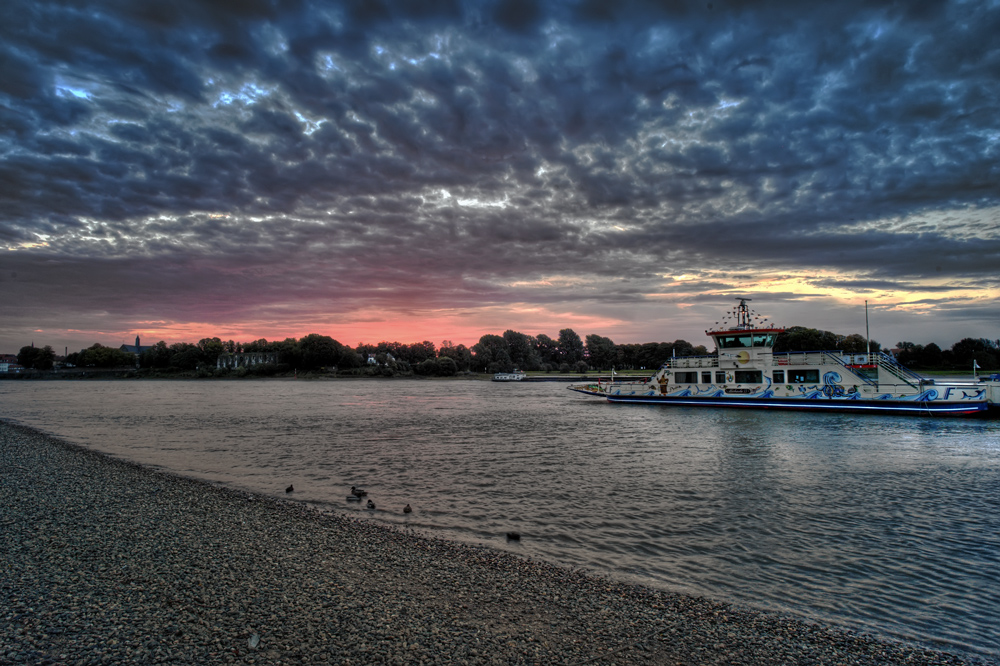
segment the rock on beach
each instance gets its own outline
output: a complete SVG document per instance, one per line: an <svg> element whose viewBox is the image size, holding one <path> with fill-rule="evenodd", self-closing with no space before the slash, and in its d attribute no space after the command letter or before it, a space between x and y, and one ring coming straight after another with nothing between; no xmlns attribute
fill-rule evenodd
<svg viewBox="0 0 1000 666"><path fill-rule="evenodd" d="M275 664L331 663L344 664L905 664L909 666L969 663L953 655L708 600L619 582L498 551L414 535L368 521L316 511L293 501L252 495L152 470L55 439L0 420L0 664L238 663Z"/></svg>

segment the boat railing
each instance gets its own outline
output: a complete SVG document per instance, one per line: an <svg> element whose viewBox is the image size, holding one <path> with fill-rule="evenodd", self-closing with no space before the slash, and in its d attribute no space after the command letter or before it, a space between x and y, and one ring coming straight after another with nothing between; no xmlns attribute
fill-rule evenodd
<svg viewBox="0 0 1000 666"><path fill-rule="evenodd" d="M664 367L669 368L706 368L719 366L719 358L715 355L703 355L701 356L693 356L673 357L669 359L664 363Z"/></svg>
<svg viewBox="0 0 1000 666"><path fill-rule="evenodd" d="M825 352L829 361L837 363L844 367L851 372L850 364L856 360L853 355L845 358L842 352L836 352ZM875 379L869 377L862 373L851 371L852 375L859 378L869 385L878 387L879 382ZM869 357L865 356L865 361L869 361Z"/></svg>
<svg viewBox="0 0 1000 666"><path fill-rule="evenodd" d="M920 388L924 380L921 376L902 365L892 357L882 352L879 352L874 356L879 366L901 381L914 388Z"/></svg>
<svg viewBox="0 0 1000 666"><path fill-rule="evenodd" d="M818 366L834 364L844 367L851 375L872 386L877 386L878 382L861 373L853 372L849 365L857 359L853 356L845 356L841 350L825 350L823 351L791 352L774 353L772 359L772 365L780 367L789 366Z"/></svg>
<svg viewBox="0 0 1000 666"><path fill-rule="evenodd" d="M781 352L772 354L772 365L776 366L797 365L803 365L807 366L818 365L823 365L830 362L831 358L837 363L843 365L846 363L840 358L841 351L837 350L823 351L823 350L818 351Z"/></svg>

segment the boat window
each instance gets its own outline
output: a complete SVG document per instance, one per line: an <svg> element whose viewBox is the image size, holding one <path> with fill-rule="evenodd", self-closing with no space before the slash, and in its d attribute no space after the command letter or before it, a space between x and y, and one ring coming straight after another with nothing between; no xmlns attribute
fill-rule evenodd
<svg viewBox="0 0 1000 666"><path fill-rule="evenodd" d="M753 339L753 345L756 347L772 347L775 339L775 334L754 334Z"/></svg>
<svg viewBox="0 0 1000 666"><path fill-rule="evenodd" d="M864 377L871 380L877 380L878 376L877 368L872 367L870 368L851 368L851 371L857 375Z"/></svg>
<svg viewBox="0 0 1000 666"><path fill-rule="evenodd" d="M702 383L706 384L710 384L712 381L712 375L710 371L702 372Z"/></svg>
<svg viewBox="0 0 1000 666"><path fill-rule="evenodd" d="M744 348L752 346L752 335L724 335L716 337L718 346L723 349L738 348Z"/></svg>
<svg viewBox="0 0 1000 666"><path fill-rule="evenodd" d="M796 370L788 370L789 380L788 378L789 383L818 383L819 379L819 371L817 370L796 369Z"/></svg>
<svg viewBox="0 0 1000 666"><path fill-rule="evenodd" d="M681 383L698 384L698 372L674 372L674 378L676 383Z"/></svg>
<svg viewBox="0 0 1000 666"><path fill-rule="evenodd" d="M735 370L735 379L736 383L743 383L758 384L763 383L762 371L756 370Z"/></svg>
<svg viewBox="0 0 1000 666"><path fill-rule="evenodd" d="M773 373L773 382L776 384L781 384L785 382L785 374L783 370L774 370Z"/></svg>
<svg viewBox="0 0 1000 666"><path fill-rule="evenodd" d="M715 382L721 384L726 383L726 376L724 371L716 371L715 376Z"/></svg>

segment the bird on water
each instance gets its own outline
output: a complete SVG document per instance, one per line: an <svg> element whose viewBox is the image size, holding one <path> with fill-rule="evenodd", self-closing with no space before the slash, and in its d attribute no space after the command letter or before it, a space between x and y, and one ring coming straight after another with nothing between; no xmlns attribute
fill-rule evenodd
<svg viewBox="0 0 1000 666"><path fill-rule="evenodd" d="M290 493L294 491L293 485L289 485L286 489L285 491L286 493Z"/></svg>
<svg viewBox="0 0 1000 666"><path fill-rule="evenodd" d="M367 503L367 508L373 510L377 507L373 501L369 499Z"/></svg>
<svg viewBox="0 0 1000 666"><path fill-rule="evenodd" d="M366 496L367 492L363 489L352 486L351 491L352 495L360 498Z"/></svg>
<svg viewBox="0 0 1000 666"><path fill-rule="evenodd" d="M407 505L403 508L403 512L406 513L411 513L412 511L412 509L409 504L405 504Z"/></svg>
<svg viewBox="0 0 1000 666"><path fill-rule="evenodd" d="M520 534L516 532L507 532L506 536L508 540L520 540Z"/></svg>

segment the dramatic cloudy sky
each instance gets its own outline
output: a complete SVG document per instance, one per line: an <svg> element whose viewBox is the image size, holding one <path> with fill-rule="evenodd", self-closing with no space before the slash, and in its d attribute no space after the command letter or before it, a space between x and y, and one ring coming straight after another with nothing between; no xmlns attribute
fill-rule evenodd
<svg viewBox="0 0 1000 666"><path fill-rule="evenodd" d="M117 346L124 340L275 339L318 331L350 344L377 340L471 342L506 328L555 336L561 328L609 336L617 342L685 339L704 343L703 330L742 295L781 324L863 333L868 299L873 338L949 344L964 336L1000 338L1000 5L996 0L972 2L567 0L563 2L424 0L162 2L10 0L0 4L0 352L33 342L74 350L95 342Z"/></svg>

